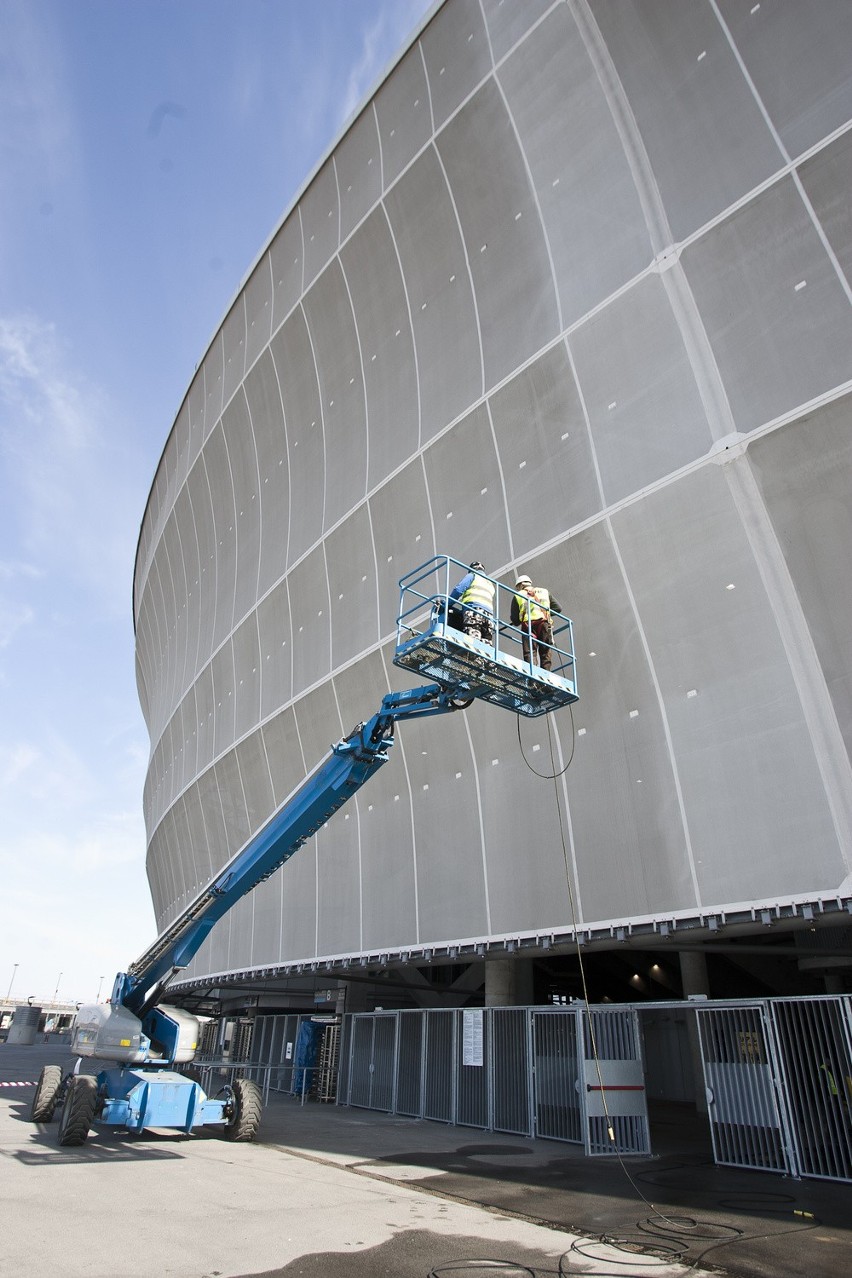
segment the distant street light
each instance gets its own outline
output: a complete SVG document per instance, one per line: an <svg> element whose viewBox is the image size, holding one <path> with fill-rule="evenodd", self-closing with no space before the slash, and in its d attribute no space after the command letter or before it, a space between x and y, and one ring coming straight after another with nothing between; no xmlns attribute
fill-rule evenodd
<svg viewBox="0 0 852 1278"><path fill-rule="evenodd" d="M99 984L96 998L96 1002L100 1002L100 997L102 985L104 978L103 974L99 978Z"/></svg>
<svg viewBox="0 0 852 1278"><path fill-rule="evenodd" d="M61 980L63 974L61 970L57 979L57 983L52 1002L55 1004L57 1002L58 992Z"/></svg>
<svg viewBox="0 0 852 1278"><path fill-rule="evenodd" d="M18 963L13 964L13 969L7 993L6 998L9 999L11 992L17 969L19 965Z"/></svg>

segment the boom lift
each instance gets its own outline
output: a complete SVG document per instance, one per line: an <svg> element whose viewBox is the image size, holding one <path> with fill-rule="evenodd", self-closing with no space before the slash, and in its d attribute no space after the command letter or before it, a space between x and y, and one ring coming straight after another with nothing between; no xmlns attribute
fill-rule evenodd
<svg viewBox="0 0 852 1278"><path fill-rule="evenodd" d="M138 1132L147 1127L177 1128L187 1133L201 1125L220 1124L225 1138L241 1141L254 1139L261 1116L261 1092L254 1082L238 1078L210 1099L197 1081L173 1068L194 1059L200 1024L192 1014L160 1001L174 975L188 965L213 927L241 898L283 865L387 761L397 722L454 712L478 698L533 716L577 699L572 648L554 648L560 674L554 675L516 658L509 649L523 638L516 628L497 622L493 644L487 645L447 625L450 565L464 566L444 555L402 579L395 665L431 674L436 683L386 695L378 712L332 747L330 755L306 778L260 832L238 852L130 968L116 976L109 1003L82 1006L77 1013L71 1052L107 1063L96 1077L76 1071L64 1077L58 1065L42 1069L30 1115L35 1122L48 1122L60 1104L59 1143L68 1147L83 1144L94 1121ZM567 635L571 639L571 622L563 618Z"/></svg>

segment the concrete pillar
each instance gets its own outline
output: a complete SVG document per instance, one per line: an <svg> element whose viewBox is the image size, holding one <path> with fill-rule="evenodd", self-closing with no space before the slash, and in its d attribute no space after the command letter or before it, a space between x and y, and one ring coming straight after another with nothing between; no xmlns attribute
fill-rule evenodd
<svg viewBox="0 0 852 1278"><path fill-rule="evenodd" d="M690 951L679 954L682 985L685 999L692 995L709 995L710 990L706 956L702 951ZM687 1018L687 1023L695 1098L697 1112L707 1113L707 1100L696 1015L692 1011Z"/></svg>
<svg viewBox="0 0 852 1278"><path fill-rule="evenodd" d="M527 1006L533 1002L533 966L531 960L513 958L488 958L485 964L485 1006Z"/></svg>

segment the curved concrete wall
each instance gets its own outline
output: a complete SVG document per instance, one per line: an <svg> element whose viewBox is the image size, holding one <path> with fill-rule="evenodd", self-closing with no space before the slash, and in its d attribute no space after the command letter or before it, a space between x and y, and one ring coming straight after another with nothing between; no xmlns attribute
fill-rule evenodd
<svg viewBox="0 0 852 1278"><path fill-rule="evenodd" d="M170 434L144 516L134 582L139 691L153 746L144 800L149 839L148 871L158 919L163 927L268 817L336 739L406 681L390 664L398 578L437 551L482 560L507 581L519 566L550 586L576 622L582 699L574 711L524 725L491 707L403 727L391 763L286 866L219 925L196 961L195 972L218 973L558 932L577 924L594 936L643 920L655 927L848 899L852 856L852 596L848 587L852 528L852 81L852 9L847 2L616 0L450 0L438 8L309 182L255 267L202 360ZM559 788L532 775L561 769L574 752Z"/></svg>

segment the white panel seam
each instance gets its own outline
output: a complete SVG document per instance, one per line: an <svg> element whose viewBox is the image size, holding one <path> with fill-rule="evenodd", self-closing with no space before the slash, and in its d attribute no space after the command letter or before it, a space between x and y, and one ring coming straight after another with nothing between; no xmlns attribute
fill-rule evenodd
<svg viewBox="0 0 852 1278"><path fill-rule="evenodd" d="M730 30L718 7L717 0L710 0L711 7L726 39L747 85L774 141L788 166L801 199L826 253L850 303L852 303L852 286L844 273L801 181L799 174L763 101Z"/></svg>
<svg viewBox="0 0 852 1278"><path fill-rule="evenodd" d="M503 499L509 546L509 562L514 561L515 555L510 510L503 467L492 415L490 399L486 399L485 404L495 455Z"/></svg>
<svg viewBox="0 0 852 1278"><path fill-rule="evenodd" d="M558 779L561 787L568 833L571 867L573 874L573 886L569 883L568 888L576 910L576 918L572 918L572 926L581 923L584 917L581 882L577 858L568 786L568 767L563 765L563 755L558 720L551 714L547 714L548 731L552 725L561 775Z"/></svg>
<svg viewBox="0 0 852 1278"><path fill-rule="evenodd" d="M503 102L523 163L532 199L537 212L540 228L548 259L554 296L557 310L558 326L560 333L564 331L564 323L560 292L550 241L537 190L512 110L499 77L494 73L494 81Z"/></svg>
<svg viewBox="0 0 852 1278"><path fill-rule="evenodd" d="M352 805L354 809L356 832L358 887L358 906L359 946L363 951L364 943L364 882L362 836L360 813L357 791L352 797ZM337 689L335 680L333 677L330 681L338 717L339 730L341 737L345 734ZM319 932L318 930L313 954L317 955L319 951ZM317 899L319 903L319 871L317 881ZM319 905L316 913L319 926Z"/></svg>
<svg viewBox="0 0 852 1278"><path fill-rule="evenodd" d="M218 576L218 561L215 510L212 491L206 457L202 448L201 456L210 504L210 512L214 552L211 557L212 563L210 574L213 580L212 584L213 602L212 616L209 628L209 635L214 636L216 632L216 617L219 605ZM215 653L211 653L210 660L207 664L211 664ZM207 566L202 565L201 573L206 572ZM214 729L215 727L215 713L214 715Z"/></svg>
<svg viewBox="0 0 852 1278"><path fill-rule="evenodd" d="M413 790L402 732L396 740L396 747L400 752L401 758L408 795L408 807L411 836L412 861L414 892L415 936L415 944L420 942L421 932L419 898L419 868L417 854L417 845L414 815ZM391 685L384 651L380 648L379 652L385 675L386 684L389 690Z"/></svg>
<svg viewBox="0 0 852 1278"><path fill-rule="evenodd" d="M606 525L626 590L658 704L681 820L686 853L695 899L696 908L701 908L701 898L690 831L671 731L665 704L650 646L619 546L609 515L606 520Z"/></svg>
<svg viewBox="0 0 852 1278"><path fill-rule="evenodd" d="M416 389L417 395L417 410L418 438L417 451L422 448L422 407L416 337L414 329L408 285L405 276L398 245L391 220L383 198L381 206L394 249L406 304L413 353Z"/></svg>
<svg viewBox="0 0 852 1278"><path fill-rule="evenodd" d="M599 28L586 0L567 0L569 6L609 107L637 192L654 254L658 255L672 243L672 235L665 209L648 154L625 90Z"/></svg>
<svg viewBox="0 0 852 1278"><path fill-rule="evenodd" d="M336 153L332 151L331 158L332 170L334 175L335 187L337 194L337 224L336 247L329 260L321 269L317 274L316 278L326 270L328 266L339 253L341 242L342 220L342 207L340 191L340 184L336 161Z"/></svg>
<svg viewBox="0 0 852 1278"><path fill-rule="evenodd" d="M372 517L372 512L369 500L368 498L366 502L366 507L373 559L376 606L376 642L379 643L379 633L381 610L381 600L379 590L379 578L378 561Z"/></svg>
<svg viewBox="0 0 852 1278"><path fill-rule="evenodd" d="M189 607L189 587L187 573L186 554L184 548L175 504L172 513L174 520L174 527L178 543L180 563L183 574L183 581L186 592L184 597L186 608L185 619L182 626L183 648L183 663L181 673L178 679L174 695L176 703L176 709L180 707L186 694L188 683L187 667L188 659Z"/></svg>
<svg viewBox="0 0 852 1278"><path fill-rule="evenodd" d="M253 593L256 601L260 592L260 570L263 542L263 499L257 442L252 412L245 386L245 380L241 383L254 456L257 485L258 521L258 538L257 569L255 577L255 588ZM243 619L237 620L235 608L234 626L235 630Z"/></svg>
<svg viewBox="0 0 852 1278"><path fill-rule="evenodd" d="M681 336L712 438L717 441L735 432L737 428L720 371L700 313L683 267L678 259L671 269L661 273L661 279Z"/></svg>
<svg viewBox="0 0 852 1278"><path fill-rule="evenodd" d="M464 726L467 737L475 789L477 810L480 834L480 850L483 878L484 900L486 920L486 929L489 934L492 928L486 840L484 816L479 773L476 760L476 753L474 748L471 729L466 716L464 716Z"/></svg>
<svg viewBox="0 0 852 1278"><path fill-rule="evenodd" d="M357 505L361 504L365 498L369 483L370 441L370 429L369 406L367 398L366 376L362 346L356 313L348 280L342 258L338 252L337 259L346 290L352 316L358 350L361 373L364 410L365 440L364 489L363 495L359 497Z"/></svg>
<svg viewBox="0 0 852 1278"><path fill-rule="evenodd" d="M379 155L380 166L379 170L380 174L380 181L379 185L380 193L378 204L381 202L385 187L384 184L384 171L383 152L380 123L379 122L376 101L376 95L374 95L370 102L375 126ZM340 247L342 250L342 243Z"/></svg>
<svg viewBox="0 0 852 1278"><path fill-rule="evenodd" d="M292 505L292 481L287 416L285 408L278 367L270 343L269 350L277 386L284 430L284 441L285 455L287 459L287 526L284 561L285 565L285 572L278 581L282 580L288 571L291 531ZM277 581L269 589L267 593L276 587Z"/></svg>
<svg viewBox="0 0 852 1278"><path fill-rule="evenodd" d="M428 68L425 57L425 53L423 49L422 40L418 37L417 46L420 54L426 88L429 107L431 130L431 140L434 140L435 132L435 121Z"/></svg>
<svg viewBox="0 0 852 1278"><path fill-rule="evenodd" d="M331 586L329 576L328 557L326 540L322 541L322 552L327 598L327 607L328 621L327 625L329 660L329 667L332 668L333 658L333 630L331 596ZM332 675L330 680L335 697L337 703L336 690L334 686L334 676ZM338 706L338 713L341 724L341 733L343 730Z"/></svg>
<svg viewBox="0 0 852 1278"><path fill-rule="evenodd" d="M747 456L743 455L723 469L773 613L811 739L811 744L822 781L841 853L848 873L852 872L852 768L813 638L785 557Z"/></svg>
<svg viewBox="0 0 852 1278"><path fill-rule="evenodd" d="M327 484L328 480L327 472L328 468L324 408L324 390L319 370L313 339L303 298L299 305L311 349L318 396L320 424L322 433L323 451L323 489L322 510L320 526L323 531L320 540L326 535L325 522Z"/></svg>
<svg viewBox="0 0 852 1278"><path fill-rule="evenodd" d="M484 352L478 302L472 271L462 226L451 185L448 178L442 157L436 143L433 138L433 147L441 170L452 207L466 264L474 311L479 346L481 378L480 387L480 397L485 395L485 375Z"/></svg>
<svg viewBox="0 0 852 1278"><path fill-rule="evenodd" d="M223 442L228 465L228 477L230 481L233 510L234 548L234 584L230 612L230 627L228 633L228 638L233 635L235 627L235 620L239 562L239 533L236 494L236 488L224 420L222 417L221 424ZM216 547L217 560L219 552L217 538Z"/></svg>

